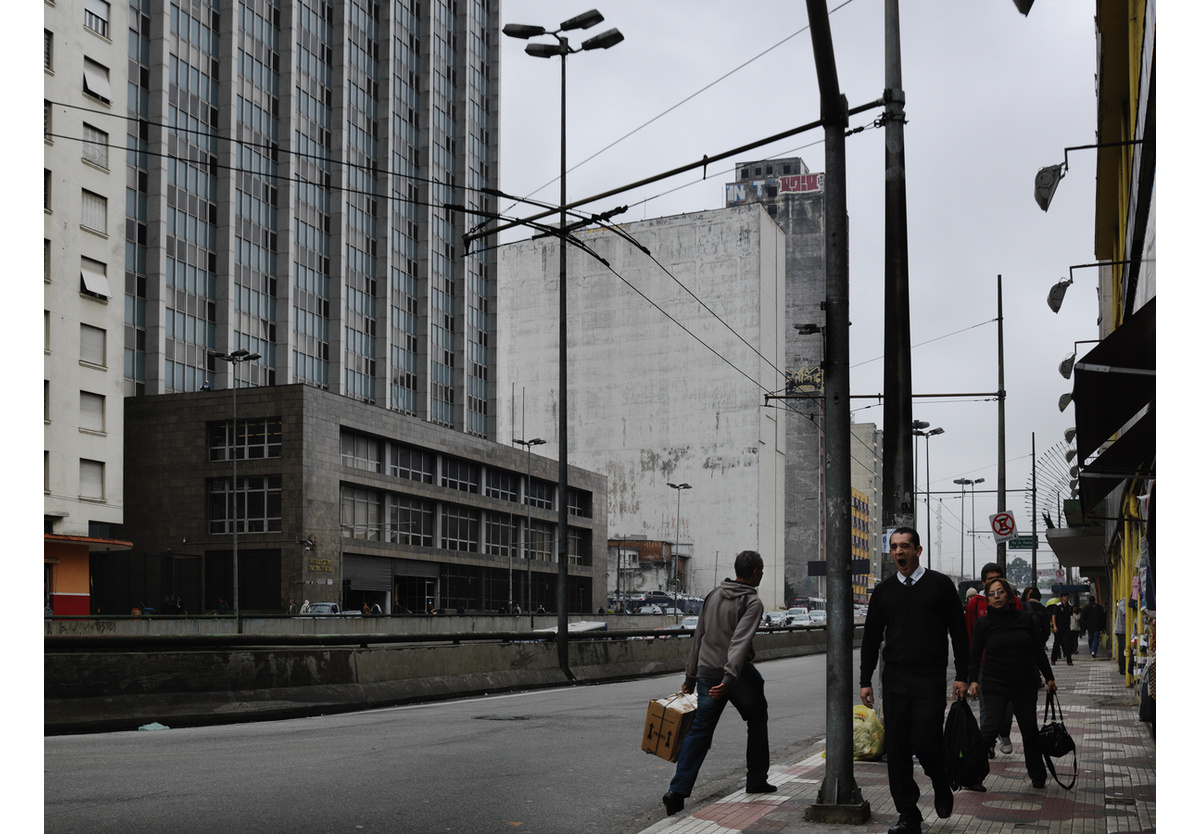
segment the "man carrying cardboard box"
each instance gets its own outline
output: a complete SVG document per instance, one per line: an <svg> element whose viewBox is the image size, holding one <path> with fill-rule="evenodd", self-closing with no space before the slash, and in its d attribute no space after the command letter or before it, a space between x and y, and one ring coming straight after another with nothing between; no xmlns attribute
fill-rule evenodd
<svg viewBox="0 0 1200 834"><path fill-rule="evenodd" d="M747 793L773 793L777 788L767 782L769 765L768 714L763 678L754 666L752 640L763 614L763 606L755 590L762 580L764 563L759 553L747 550L738 554L734 564L736 579L724 581L706 597L694 632L682 690L683 694L698 693L698 705L689 733L684 739L675 774L668 791L662 798L668 816L678 813L691 793L726 702L732 702L747 725Z"/></svg>

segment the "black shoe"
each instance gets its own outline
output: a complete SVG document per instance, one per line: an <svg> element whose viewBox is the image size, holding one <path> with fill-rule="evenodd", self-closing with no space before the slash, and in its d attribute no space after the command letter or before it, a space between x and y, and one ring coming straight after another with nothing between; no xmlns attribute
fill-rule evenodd
<svg viewBox="0 0 1200 834"><path fill-rule="evenodd" d="M1044 776L1040 780L1035 778L1031 777L1032 786L1036 789L1044 789L1046 784L1046 780Z"/></svg>
<svg viewBox="0 0 1200 834"><path fill-rule="evenodd" d="M897 824L889 828L888 834L920 834L921 830L921 820L901 819Z"/></svg>
<svg viewBox="0 0 1200 834"><path fill-rule="evenodd" d="M954 803L954 794L952 788L947 784L939 787L935 787L934 807L938 817L944 819L949 817L953 813Z"/></svg>
<svg viewBox="0 0 1200 834"><path fill-rule="evenodd" d="M988 759L990 760L996 757L995 747L994 745L988 749Z"/></svg>
<svg viewBox="0 0 1200 834"><path fill-rule="evenodd" d="M683 809L684 805L685 797L675 792L669 791L661 798L668 816L673 816Z"/></svg>
<svg viewBox="0 0 1200 834"><path fill-rule="evenodd" d="M980 782L974 785L966 786L963 789L975 792L987 792L987 788Z"/></svg>
<svg viewBox="0 0 1200 834"><path fill-rule="evenodd" d="M777 786L772 785L768 783L765 782L752 786L747 784L746 791L747 794L764 794L773 793L778 790Z"/></svg>

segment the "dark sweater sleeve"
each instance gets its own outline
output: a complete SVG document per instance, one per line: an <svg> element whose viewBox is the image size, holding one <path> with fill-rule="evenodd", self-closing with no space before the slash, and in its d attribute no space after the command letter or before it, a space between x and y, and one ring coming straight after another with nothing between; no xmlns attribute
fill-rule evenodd
<svg viewBox="0 0 1200 834"><path fill-rule="evenodd" d="M971 648L967 630L966 621L962 607L952 581L947 577L945 583L948 593L945 599L946 613L955 669L955 681L966 682L969 653Z"/></svg>

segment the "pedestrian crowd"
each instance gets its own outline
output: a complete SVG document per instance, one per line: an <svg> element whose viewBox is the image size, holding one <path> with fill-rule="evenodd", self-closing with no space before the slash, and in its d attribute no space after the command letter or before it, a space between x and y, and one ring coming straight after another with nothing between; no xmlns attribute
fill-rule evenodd
<svg viewBox="0 0 1200 834"><path fill-rule="evenodd" d="M1014 752L1011 729L1015 720L1031 790L1045 790L1048 772L1040 744L1037 709L1041 690L1050 698L1058 691L1053 668L1060 658L1071 665L1082 644L1095 659L1108 618L1103 607L1091 597L1082 610L1064 597L1043 601L1036 585L1017 592L998 563L985 564L980 575L982 590L970 589L963 604L951 578L923 565L919 533L911 527L899 527L889 537L889 554L897 572L876 586L867 609L860 659L860 700L869 710L876 707L875 672L882 659L883 742L890 790L899 818L888 834L921 834L923 816L918 807L921 792L913 773L916 760L932 785L935 813L943 819L953 814L955 789L985 791L986 766L981 765L982 776L960 784L962 773L949 773L943 748L947 669L952 662L954 672L950 695L956 701L978 701L978 735L988 759ZM726 580L704 599L693 635L681 692L698 694L696 712L663 803L669 817L681 811L692 792L726 702L732 703L747 726L746 793L771 793L777 789L767 781L769 759L765 682L754 665L753 638L764 612L756 590L762 576L762 557L746 550L735 559L735 578ZM1124 600L1118 604L1113 630L1118 642L1124 639Z"/></svg>

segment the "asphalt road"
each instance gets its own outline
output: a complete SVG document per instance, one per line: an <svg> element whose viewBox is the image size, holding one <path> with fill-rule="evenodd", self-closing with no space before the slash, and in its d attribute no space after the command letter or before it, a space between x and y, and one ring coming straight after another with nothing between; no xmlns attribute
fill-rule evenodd
<svg viewBox="0 0 1200 834"><path fill-rule="evenodd" d="M208 727L44 738L44 826L57 834L121 832L222 832L233 834L315 834L353 832L497 832L621 834L640 831L663 816L660 800L675 766L639 750L640 734L648 700L678 691L680 674L621 683L516 693L313 718ZM760 663L767 684L773 759L778 761L811 747L825 736L825 655ZM726 710L696 790L695 799L726 794L740 786L744 772L744 726L733 708Z"/></svg>

